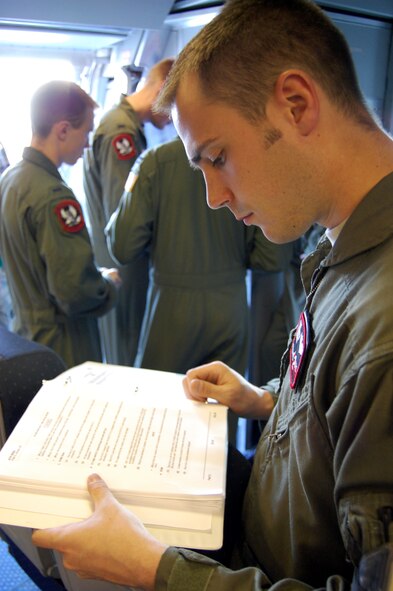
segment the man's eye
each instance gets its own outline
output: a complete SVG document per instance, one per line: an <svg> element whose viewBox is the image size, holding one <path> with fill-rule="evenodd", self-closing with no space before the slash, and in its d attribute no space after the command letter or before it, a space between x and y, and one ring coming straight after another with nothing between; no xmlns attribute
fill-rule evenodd
<svg viewBox="0 0 393 591"><path fill-rule="evenodd" d="M221 152L216 158L212 158L211 161L212 166L215 168L223 166L225 162L223 153Z"/></svg>

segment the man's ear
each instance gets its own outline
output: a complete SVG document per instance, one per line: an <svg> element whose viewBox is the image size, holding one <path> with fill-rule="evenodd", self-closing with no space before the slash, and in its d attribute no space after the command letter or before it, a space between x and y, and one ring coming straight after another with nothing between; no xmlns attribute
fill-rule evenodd
<svg viewBox="0 0 393 591"><path fill-rule="evenodd" d="M71 125L69 121L63 120L54 124L54 129L56 136L60 141L64 141L66 138Z"/></svg>
<svg viewBox="0 0 393 591"><path fill-rule="evenodd" d="M157 80L155 86L155 99L156 99L161 91L165 83L165 80Z"/></svg>
<svg viewBox="0 0 393 591"><path fill-rule="evenodd" d="M301 70L290 69L281 73L276 82L274 92L274 97L280 107L284 109L284 115L291 124L296 126L302 136L308 136L314 129L318 121L320 105L317 89L315 83L311 77Z"/></svg>

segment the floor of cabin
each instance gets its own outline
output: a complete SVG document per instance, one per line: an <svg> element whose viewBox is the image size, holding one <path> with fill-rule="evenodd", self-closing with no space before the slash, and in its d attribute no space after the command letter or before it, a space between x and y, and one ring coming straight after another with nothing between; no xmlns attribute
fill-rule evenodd
<svg viewBox="0 0 393 591"><path fill-rule="evenodd" d="M11 542L13 549L12 554L9 550L4 532L1 533L4 539L0 539L0 591L65 591L64 585L55 578L43 576L41 573L19 549Z"/></svg>
<svg viewBox="0 0 393 591"><path fill-rule="evenodd" d="M1 591L41 591L18 564L8 551L8 545L2 540L0 540L0 587Z"/></svg>

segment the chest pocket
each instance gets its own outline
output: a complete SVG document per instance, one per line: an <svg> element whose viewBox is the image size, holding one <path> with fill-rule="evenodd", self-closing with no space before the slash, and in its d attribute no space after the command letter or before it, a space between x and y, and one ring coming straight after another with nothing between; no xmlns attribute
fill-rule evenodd
<svg viewBox="0 0 393 591"><path fill-rule="evenodd" d="M281 395L287 400L281 400L280 409L280 413L276 423L276 432L283 434L286 432L290 423L296 421L296 415L306 411L306 407L310 404L312 390L313 376L310 376L309 380L305 382L302 388L298 390L294 390L289 387L289 384L284 383L290 380L287 376L283 385L283 391Z"/></svg>

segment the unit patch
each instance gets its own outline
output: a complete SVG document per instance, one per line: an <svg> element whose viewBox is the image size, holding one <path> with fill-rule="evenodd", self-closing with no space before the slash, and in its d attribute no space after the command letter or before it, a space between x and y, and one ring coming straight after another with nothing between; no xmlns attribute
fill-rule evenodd
<svg viewBox="0 0 393 591"><path fill-rule="evenodd" d="M293 338L290 350L289 357L290 388L295 389L299 382L302 371L305 365L307 353L309 347L310 335L310 330L309 319L306 311L303 311L300 316Z"/></svg>
<svg viewBox="0 0 393 591"><path fill-rule="evenodd" d="M65 231L69 233L75 233L81 231L85 226L85 222L80 204L76 201L69 199L65 199L58 203L55 208L55 212L60 222L61 228Z"/></svg>
<svg viewBox="0 0 393 591"><path fill-rule="evenodd" d="M131 135L126 133L122 133L117 136L112 140L112 144L115 150L118 159L123 160L128 160L132 158L136 157L137 153L135 146L134 141Z"/></svg>

